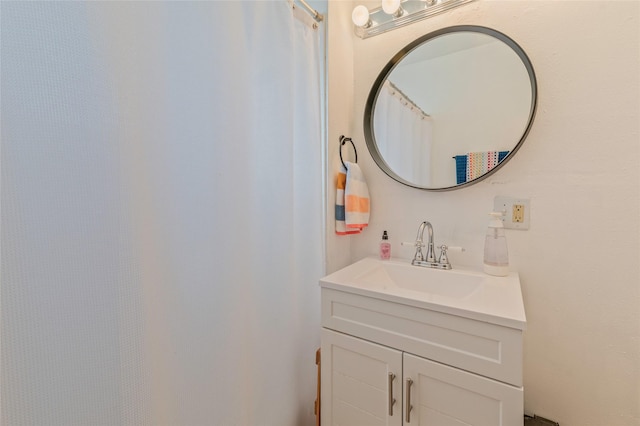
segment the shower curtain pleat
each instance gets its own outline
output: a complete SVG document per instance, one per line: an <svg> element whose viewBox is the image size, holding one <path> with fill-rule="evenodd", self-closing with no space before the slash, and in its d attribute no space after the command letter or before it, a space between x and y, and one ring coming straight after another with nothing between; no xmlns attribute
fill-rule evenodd
<svg viewBox="0 0 640 426"><path fill-rule="evenodd" d="M2 88L1 311L2 425L312 425L315 394L315 351L319 343L319 279L324 270L322 110L323 26L315 30L294 19L286 0L275 2L12 2L2 5Z"/></svg>
<svg viewBox="0 0 640 426"><path fill-rule="evenodd" d="M421 186L429 187L431 183L431 174L428 167L424 167L424 164L430 164L432 152L433 124L431 117L425 117L422 111L411 109L412 101L406 100L404 94L396 92L396 88L390 83L381 88L376 101L374 116L374 132L376 136L376 142L381 154L392 170L400 177Z"/></svg>

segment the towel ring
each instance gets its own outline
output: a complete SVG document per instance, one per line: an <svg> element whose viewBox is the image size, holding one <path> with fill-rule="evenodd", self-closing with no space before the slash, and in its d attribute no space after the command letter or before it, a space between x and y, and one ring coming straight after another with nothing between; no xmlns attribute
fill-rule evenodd
<svg viewBox="0 0 640 426"><path fill-rule="evenodd" d="M342 154L342 148L345 144L347 141L351 143L353 147L355 156L355 163L357 163L357 151L354 143L351 138L346 137L342 134L339 139L340 141L340 152L339 150L340 158L341 162L346 170L346 166L343 159Z"/></svg>

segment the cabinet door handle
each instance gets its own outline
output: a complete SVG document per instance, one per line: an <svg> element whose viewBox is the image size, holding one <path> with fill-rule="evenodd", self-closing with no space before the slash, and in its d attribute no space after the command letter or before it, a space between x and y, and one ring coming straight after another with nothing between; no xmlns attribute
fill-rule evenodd
<svg viewBox="0 0 640 426"><path fill-rule="evenodd" d="M413 383L413 381L411 378L407 378L406 381L406 422L410 424L410 414L413 407L411 404L411 387Z"/></svg>
<svg viewBox="0 0 640 426"><path fill-rule="evenodd" d="M393 396L393 382L396 376L395 374L389 372L388 377L388 408L389 416L393 416L393 407L396 401L396 400Z"/></svg>

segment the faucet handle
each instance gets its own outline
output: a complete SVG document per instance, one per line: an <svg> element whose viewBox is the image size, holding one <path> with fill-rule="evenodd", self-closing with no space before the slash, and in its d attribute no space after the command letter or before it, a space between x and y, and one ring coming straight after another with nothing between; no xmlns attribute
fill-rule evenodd
<svg viewBox="0 0 640 426"><path fill-rule="evenodd" d="M425 247L425 244L419 241L415 241L411 242L403 242L399 243L403 246L420 247Z"/></svg>
<svg viewBox="0 0 640 426"><path fill-rule="evenodd" d="M459 246L451 246L443 245L439 247L441 250L444 249L446 253L448 251L460 252L464 252L467 250L463 247Z"/></svg>
<svg viewBox="0 0 640 426"><path fill-rule="evenodd" d="M415 252L413 262L422 261L424 261L425 258L422 252L422 248L426 246L421 240L417 240L414 242L401 242L401 245L406 245L415 247Z"/></svg>
<svg viewBox="0 0 640 426"><path fill-rule="evenodd" d="M466 250L462 247L458 246L452 246L450 247L444 244L440 246L439 247L441 251L438 261L438 263L446 265L450 265L447 254L448 251L464 252Z"/></svg>

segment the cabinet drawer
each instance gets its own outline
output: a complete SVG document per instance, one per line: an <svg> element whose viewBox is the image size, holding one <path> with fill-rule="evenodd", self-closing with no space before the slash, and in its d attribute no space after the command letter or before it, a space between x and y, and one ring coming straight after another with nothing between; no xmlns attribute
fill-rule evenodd
<svg viewBox="0 0 640 426"><path fill-rule="evenodd" d="M330 289L322 287L322 326L331 329L378 343L517 386L522 386L522 332L519 330L457 316Z"/></svg>

